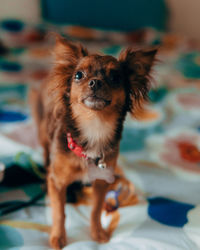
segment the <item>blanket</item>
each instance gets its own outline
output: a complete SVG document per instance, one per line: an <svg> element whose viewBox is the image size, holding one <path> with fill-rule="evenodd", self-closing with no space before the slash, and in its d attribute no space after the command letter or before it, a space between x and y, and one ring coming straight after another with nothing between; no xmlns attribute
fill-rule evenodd
<svg viewBox="0 0 200 250"><path fill-rule="evenodd" d="M144 46L155 45L159 46L158 62L152 71L153 87L149 93L150 102L144 111L137 115L137 119L127 115L120 148L120 153L118 176L106 195L102 219L103 226L112 232L111 241L105 244L99 244L91 240L89 229L89 217L91 209L91 199L92 191L91 186L83 186L77 183L69 191L71 197L65 207L67 215L66 226L68 234L68 245L63 249L151 249L155 250L166 249L196 250L200 248L200 72L200 43L174 34L160 32L149 28L135 32L122 33L74 26L58 26L46 23L41 23L34 25L25 23L19 20L1 20L0 25L0 249L50 249L48 240L51 224L51 212L45 186L45 172L43 168L42 151L37 140L37 133L31 117L28 101L28 91L31 85L37 85L44 79L51 67L52 36L47 34L51 31L59 33L71 39L80 41L86 45L90 51L100 51L117 57L122 48L128 46Z"/></svg>

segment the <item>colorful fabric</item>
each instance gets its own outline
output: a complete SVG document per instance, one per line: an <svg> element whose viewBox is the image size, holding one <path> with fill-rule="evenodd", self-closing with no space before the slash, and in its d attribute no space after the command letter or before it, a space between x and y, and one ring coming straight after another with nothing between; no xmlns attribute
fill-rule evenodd
<svg viewBox="0 0 200 250"><path fill-rule="evenodd" d="M102 245L92 241L89 232L89 217L91 206L91 187L82 187L75 204L66 204L67 219L66 224L68 235L68 246L64 249L177 249L194 250L200 248L200 122L200 75L199 52L200 44L171 34L167 34L148 29L132 33L118 33L72 26L55 26L48 24L29 25L19 21L6 22L2 21L0 25L0 179L0 211L5 208L13 209L16 205L24 208L0 217L0 249L49 249L48 238L51 222L51 213L47 197L41 198L45 191L44 185L45 173L42 167L42 152L37 140L37 133L31 117L28 105L28 90L30 86L39 84L47 74L51 64L52 36L47 36L48 31L55 31L73 39L82 41L92 51L100 50L102 52L117 56L122 47L130 45L135 46L155 45L160 44L159 63L155 66L153 71L154 87L149 94L151 102L144 111L137 114L137 120L130 116L126 119L121 146L121 155L119 163L123 172L119 169L118 177L110 189L106 197L102 220L103 226L108 228L113 234L109 243Z"/></svg>

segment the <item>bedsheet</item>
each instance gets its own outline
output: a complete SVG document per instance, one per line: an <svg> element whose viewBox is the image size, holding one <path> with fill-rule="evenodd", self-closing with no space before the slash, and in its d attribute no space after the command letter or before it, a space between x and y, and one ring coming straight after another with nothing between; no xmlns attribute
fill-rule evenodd
<svg viewBox="0 0 200 250"><path fill-rule="evenodd" d="M154 45L159 46L158 62L152 71L153 87L149 93L150 102L144 111L138 115L137 120L127 116L120 148L119 177L110 189L106 197L102 218L103 226L112 232L111 241L105 244L99 244L92 241L89 232L89 217L91 206L91 187L87 186L82 189L78 199L75 203L67 203L65 208L67 215L66 226L68 234L68 245L63 249L126 249L150 249L154 250L169 249L193 250L200 249L200 43L177 35L159 32L150 28L135 32L123 33L91 29L75 26L58 26L46 23L34 25L24 23L19 20L1 20L0 25L0 214L3 204L7 203L21 204L37 197L37 201L17 211L0 216L0 249L50 249L48 242L51 220L48 198L44 193L44 185L45 173L42 167L41 149L37 140L37 134L31 116L28 104L28 90L30 86L39 84L48 73L51 66L52 36L46 34L50 31L57 32L73 39L81 41L92 51L98 50L102 52L117 56L122 48L128 46L141 46Z"/></svg>

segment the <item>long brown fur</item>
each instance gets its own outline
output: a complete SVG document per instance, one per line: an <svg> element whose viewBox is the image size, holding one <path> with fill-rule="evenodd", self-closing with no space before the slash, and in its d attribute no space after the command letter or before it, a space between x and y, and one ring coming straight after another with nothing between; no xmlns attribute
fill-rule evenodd
<svg viewBox="0 0 200 250"><path fill-rule="evenodd" d="M145 99L149 89L149 84L148 79L156 51L155 49L146 51L134 51L130 48L121 53L118 59L110 56L94 55L90 55L87 50L80 45L67 41L61 37L57 37L54 53L55 57L55 64L48 78L41 86L39 90L32 90L31 95L31 102L33 114L37 125L40 142L43 147L45 164L48 170L48 175L47 179L48 187L48 191L51 203L53 223L50 238L50 243L53 248L59 249L67 244L67 238L65 228L65 216L64 207L66 199L66 187L73 182L77 180L82 180L87 173L87 165L85 160L75 155L67 146L67 133L71 133L71 135L78 145L82 146L85 152L97 157L99 152L103 152L107 166L115 169L119 150L119 146L124 120L127 112L133 112L135 104ZM110 235L101 227L100 217L105 195L109 185L105 180L97 180L92 183L94 191L94 201L91 216L91 235L93 239L99 242L108 242ZM91 108L86 105L84 101L94 90L90 89L88 84L92 79L96 79L102 84L101 88L96 90L95 94L107 102L99 103L103 105L108 102L103 108L99 106ZM74 77L77 71L83 71L85 75L83 79L77 81Z"/></svg>

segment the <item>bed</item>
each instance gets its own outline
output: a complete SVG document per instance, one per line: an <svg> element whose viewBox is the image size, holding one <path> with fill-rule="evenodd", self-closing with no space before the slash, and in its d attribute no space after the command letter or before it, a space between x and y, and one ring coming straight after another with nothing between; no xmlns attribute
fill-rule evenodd
<svg viewBox="0 0 200 250"><path fill-rule="evenodd" d="M86 45L90 50L117 56L122 48L128 46L159 46L158 61L154 67L152 74L152 88L149 94L150 102L144 112L140 113L137 120L127 116L120 149L119 169L118 178L109 191L106 197L102 218L103 226L113 233L110 242L101 245L92 241L89 232L89 218L91 206L91 186L76 186L76 198L71 191L71 197L66 205L67 216L66 225L68 236L68 244L64 249L158 249L169 249L194 250L200 248L200 43L174 34L160 32L150 28L132 32L120 32L92 29L76 26L58 26L47 23L41 23L33 25L14 20L1 20L0 25L0 249L50 249L48 238L51 222L49 202L45 192L45 170L43 169L42 152L37 140L37 133L30 112L28 102L28 91L31 85L39 85L51 69L53 36L47 34L52 31L62 34L68 38L80 41Z"/></svg>

